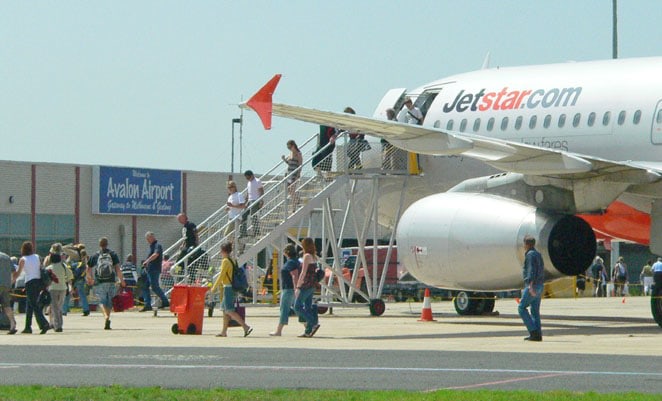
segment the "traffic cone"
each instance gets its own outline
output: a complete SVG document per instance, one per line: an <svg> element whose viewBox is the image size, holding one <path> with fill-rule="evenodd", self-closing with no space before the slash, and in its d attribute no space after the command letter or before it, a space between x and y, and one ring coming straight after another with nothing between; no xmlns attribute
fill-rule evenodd
<svg viewBox="0 0 662 401"><path fill-rule="evenodd" d="M430 291L429 288L425 288L424 298L424 302L421 314L421 318L417 321L435 321L437 320L433 319L431 305Z"/></svg>

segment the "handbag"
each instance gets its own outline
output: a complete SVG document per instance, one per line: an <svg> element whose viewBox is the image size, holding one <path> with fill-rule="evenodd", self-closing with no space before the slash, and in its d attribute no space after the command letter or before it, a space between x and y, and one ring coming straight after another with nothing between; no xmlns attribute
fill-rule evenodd
<svg viewBox="0 0 662 401"><path fill-rule="evenodd" d="M241 306L238 299L235 302L235 311L245 322L245 307ZM235 320L231 318L229 322L229 327L241 327L241 325Z"/></svg>

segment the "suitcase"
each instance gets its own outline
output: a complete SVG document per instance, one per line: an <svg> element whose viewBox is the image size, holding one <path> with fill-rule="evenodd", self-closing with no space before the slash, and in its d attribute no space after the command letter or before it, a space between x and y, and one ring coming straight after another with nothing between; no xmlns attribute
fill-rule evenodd
<svg viewBox="0 0 662 401"><path fill-rule="evenodd" d="M237 300L235 304L235 312L237 312L245 322L246 319L245 316L245 307L241 306L238 300ZM233 319L230 319L229 326L230 327L241 327L241 326L238 322Z"/></svg>
<svg viewBox="0 0 662 401"><path fill-rule="evenodd" d="M126 310L134 307L134 302L133 295L131 290L125 288L121 288L118 293L112 300L113 308L113 312L122 312Z"/></svg>

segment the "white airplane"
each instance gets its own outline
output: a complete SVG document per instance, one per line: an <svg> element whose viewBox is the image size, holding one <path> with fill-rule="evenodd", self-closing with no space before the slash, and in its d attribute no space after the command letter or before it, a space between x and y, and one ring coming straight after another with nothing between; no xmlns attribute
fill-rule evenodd
<svg viewBox="0 0 662 401"><path fill-rule="evenodd" d="M528 234L535 236L544 259L547 279L584 273L591 263L596 251L596 232L605 237L630 240L650 246L652 252L662 255L662 73L662 57L615 60L485 69L437 80L407 93L402 88L387 91L372 118L272 103L272 95L280 79L278 74L242 106L255 109L267 130L274 115L384 138L397 147L424 155L459 156L480 161L486 168L500 170L498 174L464 180L447 191L426 196L409 206L398 223L397 238L400 260L417 279L432 286L465 291L490 292L518 288L522 285L523 237ZM402 107L404 95L411 97L426 117L422 126L385 121L385 109ZM494 303L468 298L456 305L459 313L490 311ZM662 328L662 287L651 302L654 319ZM443 181L444 168L427 169L423 166L429 179Z"/></svg>

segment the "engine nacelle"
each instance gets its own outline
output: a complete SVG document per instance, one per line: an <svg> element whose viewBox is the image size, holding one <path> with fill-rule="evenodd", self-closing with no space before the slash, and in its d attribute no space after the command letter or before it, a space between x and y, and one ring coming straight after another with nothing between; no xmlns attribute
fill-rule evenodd
<svg viewBox="0 0 662 401"><path fill-rule="evenodd" d="M479 193L442 193L423 198L410 206L402 216L398 224L397 237L400 261L414 277L427 284L441 288L481 291L495 291L520 288L522 284L522 268L524 261L523 238L531 234L537 240L536 247L543 255L546 280L566 275L575 275L584 273L591 263L596 251L596 239L590 225L576 216L547 214L530 205L498 196Z"/></svg>

